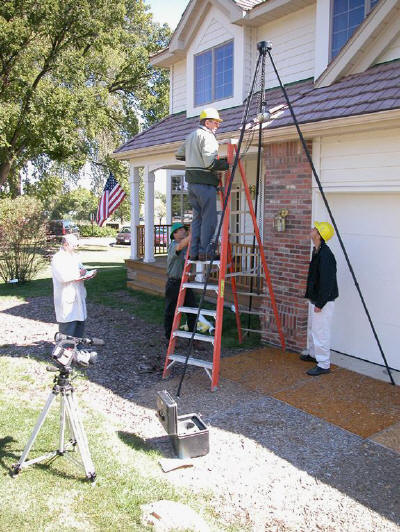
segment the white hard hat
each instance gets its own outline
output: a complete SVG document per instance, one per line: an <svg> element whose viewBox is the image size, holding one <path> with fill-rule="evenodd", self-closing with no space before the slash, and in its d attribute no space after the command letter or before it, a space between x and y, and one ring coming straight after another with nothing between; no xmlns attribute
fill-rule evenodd
<svg viewBox="0 0 400 532"><path fill-rule="evenodd" d="M62 242L67 244L71 247L74 248L78 247L79 243L78 239L75 234L69 233L71 234L67 234L62 237Z"/></svg>

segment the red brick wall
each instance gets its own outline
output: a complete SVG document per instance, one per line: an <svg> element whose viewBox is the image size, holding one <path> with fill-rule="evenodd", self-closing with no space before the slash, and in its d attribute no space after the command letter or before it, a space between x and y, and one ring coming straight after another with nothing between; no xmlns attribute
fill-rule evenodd
<svg viewBox="0 0 400 532"><path fill-rule="evenodd" d="M271 274L272 284L286 342L287 348L297 351L304 349L307 343L307 325L308 307L304 297L310 254L311 206L312 200L311 196L312 172L300 141L271 144L265 147L265 161L266 165L264 199L264 241L267 263ZM266 312L261 324L265 331L264 340L275 345L280 345L276 324L269 297L265 301ZM286 221L286 232L278 233L273 228L273 218L283 207L289 211ZM307 145L311 153L312 145L310 141Z"/></svg>

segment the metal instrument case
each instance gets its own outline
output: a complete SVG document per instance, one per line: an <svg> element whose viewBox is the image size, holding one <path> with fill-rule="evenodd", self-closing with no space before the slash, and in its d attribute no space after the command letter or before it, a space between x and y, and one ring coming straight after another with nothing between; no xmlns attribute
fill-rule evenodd
<svg viewBox="0 0 400 532"><path fill-rule="evenodd" d="M168 392L165 390L157 393L157 413L160 420L170 438L175 454L179 458L192 458L206 455L209 451L209 429L200 416L194 413L186 414L178 416L177 411L177 405Z"/></svg>

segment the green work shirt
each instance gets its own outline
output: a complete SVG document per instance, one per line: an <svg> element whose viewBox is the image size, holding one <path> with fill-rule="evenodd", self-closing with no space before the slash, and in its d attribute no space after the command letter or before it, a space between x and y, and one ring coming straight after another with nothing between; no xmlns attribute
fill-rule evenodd
<svg viewBox="0 0 400 532"><path fill-rule="evenodd" d="M181 279L183 273L186 251L186 247L181 250L176 250L176 245L179 243L173 240L168 248L167 269L168 278Z"/></svg>

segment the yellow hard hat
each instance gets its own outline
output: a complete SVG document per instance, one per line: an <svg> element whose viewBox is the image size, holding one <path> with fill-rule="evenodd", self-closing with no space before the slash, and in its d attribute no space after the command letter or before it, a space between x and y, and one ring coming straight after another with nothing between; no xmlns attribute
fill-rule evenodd
<svg viewBox="0 0 400 532"><path fill-rule="evenodd" d="M218 111L214 108L206 108L201 111L200 116L200 121L206 119L211 119L216 120L220 122L222 122L222 120L219 115Z"/></svg>
<svg viewBox="0 0 400 532"><path fill-rule="evenodd" d="M318 231L321 236L325 242L332 238L334 234L334 229L332 225L328 222L322 222L314 221L314 226Z"/></svg>

